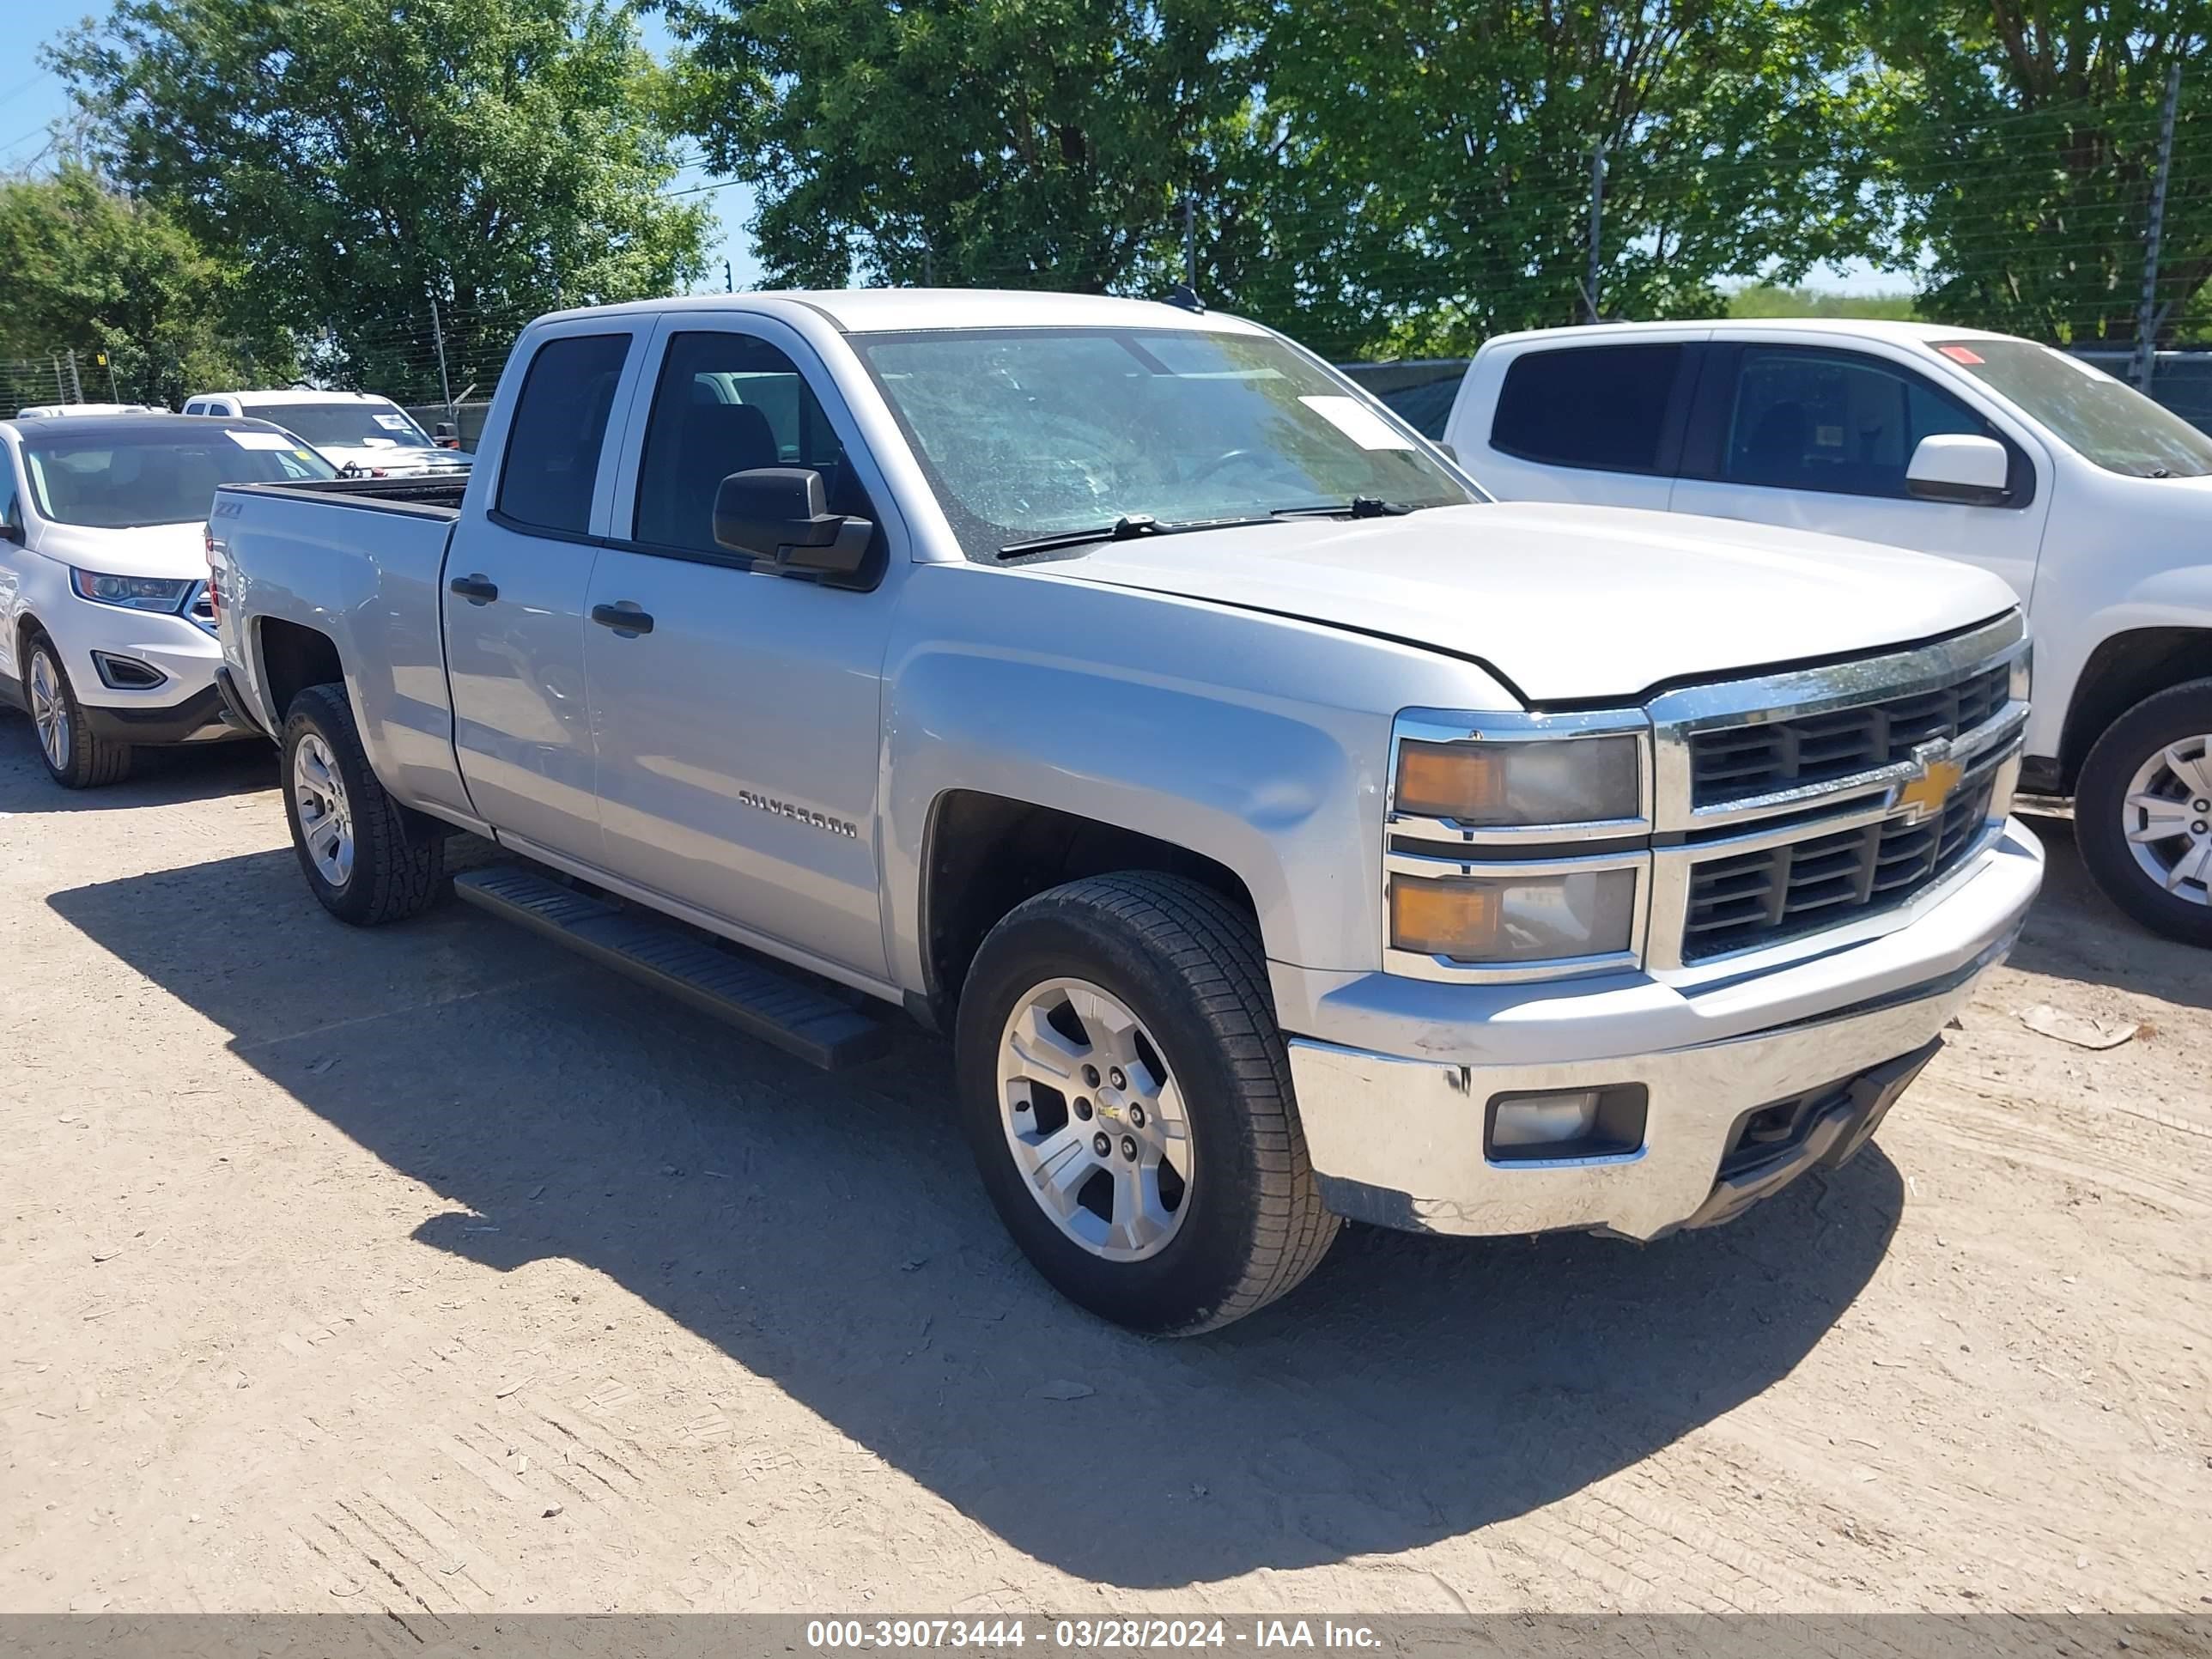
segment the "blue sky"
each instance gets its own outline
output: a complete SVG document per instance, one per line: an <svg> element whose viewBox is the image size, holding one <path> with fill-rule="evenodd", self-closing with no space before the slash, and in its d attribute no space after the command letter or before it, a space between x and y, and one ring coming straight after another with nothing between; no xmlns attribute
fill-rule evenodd
<svg viewBox="0 0 2212 1659"><path fill-rule="evenodd" d="M34 49L84 18L94 9L84 0L7 0L6 9L15 21L9 30L22 48L0 56L0 173L18 168L32 161L46 148L50 125L67 112L68 100L59 78L38 65ZM739 186L723 186L704 198L720 216L720 226L710 251L711 287L722 286L724 261L728 260L738 288L759 281L761 272L742 227L750 210L750 193ZM641 20L647 46L665 54L671 42L662 20L656 14ZM669 187L681 191L712 183L711 175L694 167L686 169Z"/></svg>

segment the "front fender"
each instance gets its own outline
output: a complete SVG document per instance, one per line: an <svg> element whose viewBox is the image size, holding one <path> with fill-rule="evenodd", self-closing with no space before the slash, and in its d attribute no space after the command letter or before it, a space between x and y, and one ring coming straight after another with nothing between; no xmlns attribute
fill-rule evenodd
<svg viewBox="0 0 2212 1659"><path fill-rule="evenodd" d="M933 566L916 573L887 676L884 793L887 945L902 985L924 987L920 903L933 809L950 790L976 790L1139 832L1203 855L1233 872L1253 896L1267 956L1301 967L1370 971L1380 965L1381 847L1389 722L1400 707L1515 708L1515 702L1476 666L1419 648L1226 606L972 567Z"/></svg>

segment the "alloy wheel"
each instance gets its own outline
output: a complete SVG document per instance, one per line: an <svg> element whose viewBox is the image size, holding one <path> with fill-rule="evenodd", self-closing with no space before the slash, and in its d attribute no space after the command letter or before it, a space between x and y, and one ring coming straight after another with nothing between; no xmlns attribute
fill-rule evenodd
<svg viewBox="0 0 2212 1659"><path fill-rule="evenodd" d="M70 763L73 736L67 701L58 669L44 648L33 653L29 665L28 688L33 717L38 738L48 763L56 773L66 772Z"/></svg>
<svg viewBox="0 0 2212 1659"><path fill-rule="evenodd" d="M2212 907L2212 735L2196 735L2172 742L2144 761L2130 781L2123 805L2123 828L2130 853L2138 866L2168 894L2197 904Z"/></svg>
<svg viewBox="0 0 2212 1659"><path fill-rule="evenodd" d="M1143 1261L1167 1247L1184 1224L1194 1170L1193 1135L1182 1097L1157 1045L1135 1014L1115 996L1088 981L1056 979L1037 985L1018 1000L1003 1031L999 1058L1002 1127L1024 1183L1041 1209L1066 1237L1093 1255L1113 1262Z"/></svg>
<svg viewBox="0 0 2212 1659"><path fill-rule="evenodd" d="M293 790L302 842L318 872L333 889L345 886L352 873L355 854L354 827L344 787L328 745L320 736L311 731L302 733L295 747L293 770Z"/></svg>

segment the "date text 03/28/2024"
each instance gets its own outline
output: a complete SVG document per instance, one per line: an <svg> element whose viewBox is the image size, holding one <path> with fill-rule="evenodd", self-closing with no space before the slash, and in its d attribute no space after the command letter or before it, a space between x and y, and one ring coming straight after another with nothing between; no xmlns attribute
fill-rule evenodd
<svg viewBox="0 0 2212 1659"><path fill-rule="evenodd" d="M1375 1649L1381 1641L1369 1626L1324 1619L1256 1619L1237 1623L1219 1620L1084 1618L1030 1621L1017 1618L967 1619L811 1620L805 1631L807 1645L818 1651L920 1649L1021 1649L1033 1643L1053 1650L1084 1653L1188 1649Z"/></svg>

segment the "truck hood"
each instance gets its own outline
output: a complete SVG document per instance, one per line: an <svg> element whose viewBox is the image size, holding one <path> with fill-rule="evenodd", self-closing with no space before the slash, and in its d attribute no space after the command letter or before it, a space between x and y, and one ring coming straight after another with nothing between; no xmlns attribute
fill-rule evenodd
<svg viewBox="0 0 2212 1659"><path fill-rule="evenodd" d="M1414 642L1481 661L1534 704L1634 697L1657 684L1811 659L1866 653L1966 628L2010 610L2015 599L2001 579L1966 565L1870 543L1736 521L1657 512L1530 502L1435 508L1392 519L1298 520L1161 536L1102 545L1078 558L1032 568L1054 577L1182 596L1284 615Z"/></svg>
<svg viewBox="0 0 2212 1659"><path fill-rule="evenodd" d="M157 578L204 578L208 572L204 520L184 523L112 529L45 522L37 526L35 546L39 553L63 563L104 574Z"/></svg>

